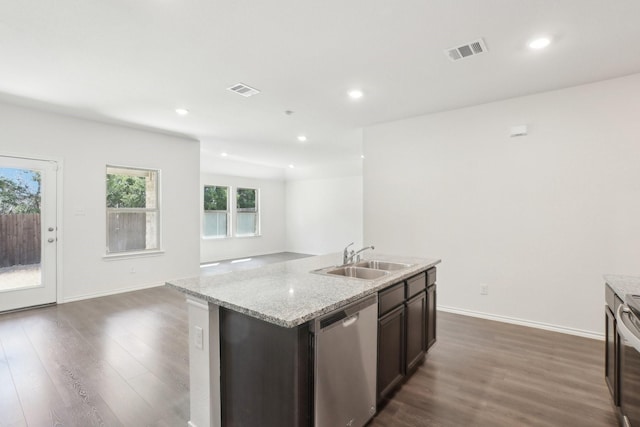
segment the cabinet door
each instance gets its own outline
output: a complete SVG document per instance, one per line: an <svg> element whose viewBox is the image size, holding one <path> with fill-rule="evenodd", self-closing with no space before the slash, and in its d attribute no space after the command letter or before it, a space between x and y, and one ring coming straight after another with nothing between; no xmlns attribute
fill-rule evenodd
<svg viewBox="0 0 640 427"><path fill-rule="evenodd" d="M404 346L405 324L405 307L402 305L397 308L378 320L378 358L377 381L378 403L402 380L405 374L405 357Z"/></svg>
<svg viewBox="0 0 640 427"><path fill-rule="evenodd" d="M407 373L423 360L424 354L426 347L426 317L427 313L426 298L426 294L424 291L406 302L406 353Z"/></svg>
<svg viewBox="0 0 640 427"><path fill-rule="evenodd" d="M619 407L618 378L619 357L618 346L618 340L616 328L616 321L611 309L607 306L605 309L605 337L606 341L605 346L605 378L615 405Z"/></svg>
<svg viewBox="0 0 640 427"><path fill-rule="evenodd" d="M308 323L295 328L285 328L224 308L220 308L220 369L221 417L223 426L298 427L308 427L313 419L309 384L312 373L309 350L310 333Z"/></svg>
<svg viewBox="0 0 640 427"><path fill-rule="evenodd" d="M426 346L425 350L428 350L436 341L436 285L432 285L427 288L427 301L426 332Z"/></svg>

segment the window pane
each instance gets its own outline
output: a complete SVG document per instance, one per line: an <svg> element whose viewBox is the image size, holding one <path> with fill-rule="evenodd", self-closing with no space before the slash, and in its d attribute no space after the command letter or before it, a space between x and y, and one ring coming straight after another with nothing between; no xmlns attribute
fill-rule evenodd
<svg viewBox="0 0 640 427"><path fill-rule="evenodd" d="M153 249L158 249L157 233L158 225L158 216L156 212L108 212L108 230L107 241L109 253L129 251L139 251Z"/></svg>
<svg viewBox="0 0 640 427"><path fill-rule="evenodd" d="M256 209L256 189L249 189L237 188L237 209L250 209L254 212Z"/></svg>
<svg viewBox="0 0 640 427"><path fill-rule="evenodd" d="M253 212L237 212L237 235L253 235L257 234L257 214Z"/></svg>
<svg viewBox="0 0 640 427"><path fill-rule="evenodd" d="M236 196L236 211L237 215L236 228L236 232L238 236L247 235L258 235L258 220L257 189L238 188Z"/></svg>
<svg viewBox="0 0 640 427"><path fill-rule="evenodd" d="M42 284L41 263L41 228L40 224L41 188L41 175L39 171L28 169L4 168L0 166L0 291L38 286Z"/></svg>
<svg viewBox="0 0 640 427"><path fill-rule="evenodd" d="M9 214L40 214L41 193L40 195L41 176L40 172L28 169L0 168L0 215Z"/></svg>
<svg viewBox="0 0 640 427"><path fill-rule="evenodd" d="M112 166L107 166L106 171L107 244L107 253L119 253L133 251L155 250L160 248L159 197L159 172L155 170L141 169Z"/></svg>
<svg viewBox="0 0 640 427"><path fill-rule="evenodd" d="M204 211L227 211L228 207L228 187L210 186L204 186Z"/></svg>
<svg viewBox="0 0 640 427"><path fill-rule="evenodd" d="M227 237L227 217L228 217L226 212L205 212L204 215L204 235L211 237Z"/></svg>
<svg viewBox="0 0 640 427"><path fill-rule="evenodd" d="M144 208L155 209L157 206L157 172L148 170L130 169L123 168L107 167L107 189L106 194L107 208Z"/></svg>

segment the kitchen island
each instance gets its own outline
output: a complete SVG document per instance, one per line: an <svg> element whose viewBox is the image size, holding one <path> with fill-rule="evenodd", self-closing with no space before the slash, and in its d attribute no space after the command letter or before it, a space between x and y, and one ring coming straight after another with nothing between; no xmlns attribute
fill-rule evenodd
<svg viewBox="0 0 640 427"><path fill-rule="evenodd" d="M336 253L273 264L250 270L170 281L166 284L186 294L189 313L191 418L189 425L195 427L224 425L221 401L229 400L225 395L244 396L231 381L242 377L243 364L247 364L247 372L254 372L254 377L243 379L258 388L264 385L265 379L248 368L249 363L256 363L256 354L224 352L225 342L237 343L267 336L274 338L260 344L260 351L264 351L264 378L279 369L291 368L280 385L289 395L274 409L267 396L259 402L249 399L242 403L248 407L233 410L251 412L251 405L262 405L261 411L275 417L291 417L284 425L308 425L310 382L305 377L304 358L309 356L308 344L303 345L309 332L309 322L325 314L383 290L434 267L441 260L374 254L369 254L370 259L407 264L406 268L392 271L377 279L368 280L314 273L318 269L341 264L341 254ZM221 372L221 363L229 373Z"/></svg>

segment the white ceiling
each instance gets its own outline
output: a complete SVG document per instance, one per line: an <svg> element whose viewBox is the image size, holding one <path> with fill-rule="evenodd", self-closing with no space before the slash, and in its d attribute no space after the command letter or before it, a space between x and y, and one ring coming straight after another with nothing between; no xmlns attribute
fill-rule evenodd
<svg viewBox="0 0 640 427"><path fill-rule="evenodd" d="M240 163L284 170L290 163L302 168L334 161L360 160L362 126L596 81L640 72L640 0L396 0L269 0L102 0L0 1L0 90L4 97L35 100L67 113L139 125L192 136L202 141L203 170L222 172L224 161L240 171ZM483 37L490 52L456 62L449 61L442 50ZM549 35L554 41L545 51L530 51L525 45L535 35ZM247 99L225 89L240 81L263 91ZM355 103L345 95L354 86L365 91L365 97ZM190 110L189 116L181 117L173 111L180 106ZM296 141L299 134L308 135L306 144Z"/></svg>

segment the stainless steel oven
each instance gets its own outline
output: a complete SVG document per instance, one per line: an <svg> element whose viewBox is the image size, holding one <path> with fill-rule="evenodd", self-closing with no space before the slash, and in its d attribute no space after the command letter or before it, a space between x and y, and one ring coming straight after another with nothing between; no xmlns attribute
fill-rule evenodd
<svg viewBox="0 0 640 427"><path fill-rule="evenodd" d="M621 304L618 308L616 315L618 333L620 338L620 406L623 417L624 427L640 427L640 295L627 294L625 298L625 304Z"/></svg>

